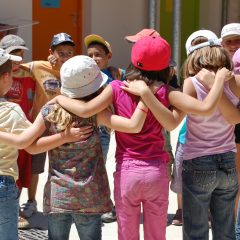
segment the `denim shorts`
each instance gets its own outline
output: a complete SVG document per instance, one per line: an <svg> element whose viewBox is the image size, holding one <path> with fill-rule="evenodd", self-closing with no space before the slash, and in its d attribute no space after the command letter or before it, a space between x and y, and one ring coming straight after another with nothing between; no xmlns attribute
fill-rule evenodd
<svg viewBox="0 0 240 240"><path fill-rule="evenodd" d="M199 157L189 160L183 160L183 166L182 179L183 189L182 193L183 199L183 240L198 239L206 240L209 239L208 212L210 209L212 226L213 240L230 239L235 239L235 216L234 211L235 199L238 189L238 184L235 160L235 152L227 152L225 153Z"/></svg>
<svg viewBox="0 0 240 240"><path fill-rule="evenodd" d="M110 140L110 132L108 130L105 126L99 126L99 133L101 146L103 154L103 158L106 165L107 156L109 148Z"/></svg>
<svg viewBox="0 0 240 240"><path fill-rule="evenodd" d="M175 157L173 165L173 178L170 185L170 188L173 192L182 194L182 172L183 154L183 144L179 143L178 143L176 148Z"/></svg>
<svg viewBox="0 0 240 240"><path fill-rule="evenodd" d="M17 240L18 238L18 228L17 223L18 225L19 203L19 191L17 187L16 186L14 178L11 176L0 176L0 239L3 240Z"/></svg>
<svg viewBox="0 0 240 240"><path fill-rule="evenodd" d="M46 159L46 152L42 152L44 153L40 153L38 154L32 155L32 174L40 174L44 172L45 163Z"/></svg>

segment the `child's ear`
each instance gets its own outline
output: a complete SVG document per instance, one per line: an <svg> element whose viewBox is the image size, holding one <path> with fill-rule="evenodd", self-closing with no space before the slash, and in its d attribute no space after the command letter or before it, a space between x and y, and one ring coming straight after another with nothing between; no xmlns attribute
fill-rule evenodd
<svg viewBox="0 0 240 240"><path fill-rule="evenodd" d="M110 51L108 54L108 59L110 60L112 57L112 53Z"/></svg>
<svg viewBox="0 0 240 240"><path fill-rule="evenodd" d="M49 49L49 54L52 55L53 55L53 53L52 49Z"/></svg>

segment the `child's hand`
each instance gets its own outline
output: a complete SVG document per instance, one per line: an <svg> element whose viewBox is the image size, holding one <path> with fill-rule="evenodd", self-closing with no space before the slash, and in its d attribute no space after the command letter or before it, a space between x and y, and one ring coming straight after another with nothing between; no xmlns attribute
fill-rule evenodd
<svg viewBox="0 0 240 240"><path fill-rule="evenodd" d="M91 136L93 131L93 127L91 125L87 126L84 126L79 128L75 128L73 123L70 127L66 128L64 132L62 132L62 135L65 140L66 144L68 142L72 142L83 141L87 139Z"/></svg>
<svg viewBox="0 0 240 240"><path fill-rule="evenodd" d="M132 81L124 81L125 86L121 86L122 89L130 93L135 95L140 96L147 90L149 90L149 88L145 82L141 80L134 80Z"/></svg>
<svg viewBox="0 0 240 240"><path fill-rule="evenodd" d="M56 66L58 60L55 56L51 55L49 55L48 58L47 58L50 63L53 67Z"/></svg>
<svg viewBox="0 0 240 240"><path fill-rule="evenodd" d="M216 79L217 77L220 81L221 79L225 81L225 82L228 81L234 77L234 74L229 70L224 67L224 68L218 70L216 74Z"/></svg>
<svg viewBox="0 0 240 240"><path fill-rule="evenodd" d="M201 84L207 89L208 89L208 90L212 88L215 78L215 73L203 68L201 71L199 71L197 75L196 76L196 77Z"/></svg>

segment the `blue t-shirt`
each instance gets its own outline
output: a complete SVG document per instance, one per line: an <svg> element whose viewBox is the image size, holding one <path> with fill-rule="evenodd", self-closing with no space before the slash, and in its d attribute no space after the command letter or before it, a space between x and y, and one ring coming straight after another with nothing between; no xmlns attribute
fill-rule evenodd
<svg viewBox="0 0 240 240"><path fill-rule="evenodd" d="M185 116L183 124L179 132L179 134L178 141L182 144L186 143L185 142L185 137L187 129L186 122L186 118Z"/></svg>
<svg viewBox="0 0 240 240"><path fill-rule="evenodd" d="M101 71L104 73L108 76L107 84L108 84L114 80L115 80L108 68L105 69ZM121 73L121 78L117 80L124 80L125 74L125 70L121 69L120 68L122 75Z"/></svg>

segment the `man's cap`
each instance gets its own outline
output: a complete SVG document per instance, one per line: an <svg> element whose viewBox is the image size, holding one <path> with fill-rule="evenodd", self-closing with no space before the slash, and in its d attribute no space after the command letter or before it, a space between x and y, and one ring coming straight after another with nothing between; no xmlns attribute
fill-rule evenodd
<svg viewBox="0 0 240 240"><path fill-rule="evenodd" d="M142 38L146 36L152 36L157 37L161 35L154 29L142 29L142 30L134 35L126 36L125 39L126 40L131 43L135 43L136 42Z"/></svg>
<svg viewBox="0 0 240 240"><path fill-rule="evenodd" d="M135 43L132 48L131 57L131 61L134 66L142 70L149 71L159 71L168 67L170 62L171 52L171 48L167 41L161 37L159 37L147 36L142 38Z"/></svg>
<svg viewBox="0 0 240 240"><path fill-rule="evenodd" d="M60 70L61 84L61 92L62 94L71 98L82 98L96 92L99 89L107 82L108 78L107 74L102 73L97 64L93 59L87 56L83 55L79 55L71 58L66 61L62 66Z"/></svg>
<svg viewBox="0 0 240 240"><path fill-rule="evenodd" d="M222 41L224 39L230 38L228 37L240 36L240 23L232 23L225 25L222 29L221 33L221 37Z"/></svg>
<svg viewBox="0 0 240 240"><path fill-rule="evenodd" d="M18 62L22 61L22 57L14 55L12 55L6 52L4 49L0 48L0 66L2 65L9 60L16 61L14 62Z"/></svg>
<svg viewBox="0 0 240 240"><path fill-rule="evenodd" d="M3 37L0 42L0 48L4 49L7 53L10 53L15 50L28 50L28 48L27 48L24 40L20 37L16 35L10 34Z"/></svg>
<svg viewBox="0 0 240 240"><path fill-rule="evenodd" d="M221 46L221 41L222 40L218 39L217 35L213 32L209 30L200 30L193 32L188 38L185 45L187 55L188 55L194 51L201 48L208 46ZM208 41L192 46L192 41L199 37L205 37Z"/></svg>
<svg viewBox="0 0 240 240"><path fill-rule="evenodd" d="M84 43L87 48L88 48L88 47L91 43L96 42L103 44L108 50L108 51L112 53L112 50L110 45L109 42L107 42L104 38L100 36L95 34L90 34L92 35L87 35L84 39Z"/></svg>
<svg viewBox="0 0 240 240"><path fill-rule="evenodd" d="M233 63L233 69L234 73L240 75L240 47L234 54L232 59Z"/></svg>
<svg viewBox="0 0 240 240"><path fill-rule="evenodd" d="M73 39L72 41L72 37L69 34L65 33L59 33L55 35L54 35L51 43L51 47L54 47L60 44L65 43L69 43L74 46L75 45Z"/></svg>

